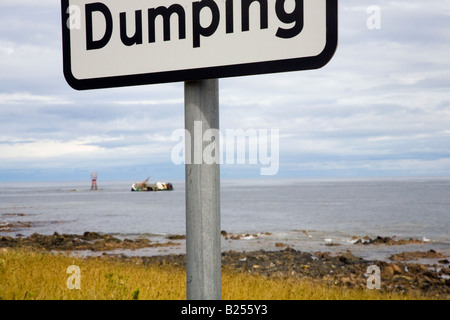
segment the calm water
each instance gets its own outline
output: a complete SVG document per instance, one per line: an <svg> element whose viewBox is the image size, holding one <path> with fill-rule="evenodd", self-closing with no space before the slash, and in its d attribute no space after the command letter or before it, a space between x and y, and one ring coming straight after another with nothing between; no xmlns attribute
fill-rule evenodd
<svg viewBox="0 0 450 320"><path fill-rule="evenodd" d="M405 245L400 248L371 248L367 254L367 246L352 245L352 236L395 236L399 238L416 238L430 240L422 249L432 248L450 254L449 224L450 220L450 178L434 179L402 178L397 179L307 180L303 179L253 180L221 180L221 229L235 234L269 232L273 235L261 235L257 238L251 237L236 241L223 241L223 248L254 249L271 247L277 242L286 243L300 250L326 251L351 249L365 256L382 255L396 250L405 251ZM171 181L176 189L171 192L154 192L144 193L130 192L131 184L136 181L98 182L100 190L90 191L90 181L85 182L45 183L0 183L0 224L7 222L32 222L32 227L6 232L0 231L0 235L28 235L33 233L50 234L55 232L80 234L86 231L109 233L125 237L142 236L161 239L167 234L185 234L185 193L183 181ZM324 246L331 241L341 245L334 247ZM406 249L418 250L417 246L406 246Z"/></svg>

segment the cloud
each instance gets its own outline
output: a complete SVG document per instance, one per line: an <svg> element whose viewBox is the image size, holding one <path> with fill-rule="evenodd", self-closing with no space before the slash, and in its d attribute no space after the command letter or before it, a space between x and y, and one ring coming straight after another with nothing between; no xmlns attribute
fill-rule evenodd
<svg viewBox="0 0 450 320"><path fill-rule="evenodd" d="M56 7L60 5L60 0L42 0L38 1L30 0L2 0L1 4L0 2L0 7L4 6L5 7L23 7L27 8L32 7Z"/></svg>
<svg viewBox="0 0 450 320"><path fill-rule="evenodd" d="M280 176L447 175L450 170L450 92L450 74L448 21L450 14L450 0L406 1L375 0L369 4L380 6L381 28L373 31L367 28L367 4L357 0L348 0L339 2L339 44L335 55L328 65L318 70L220 79L220 129L280 129ZM23 171L23 179L31 179L34 171L39 179L45 179L45 172L51 177L50 171L72 168L63 178L77 177L77 173L101 167L113 178L136 174L146 176L148 167L158 168L166 174L175 172L183 178L183 168L171 164L170 153L176 142L169 140L173 131L184 127L183 83L178 83L87 91L74 91L65 82L62 71L60 2L55 0L39 1L2 0L0 6L0 179L16 179ZM259 174L259 170L243 167L224 166L221 174L233 176Z"/></svg>
<svg viewBox="0 0 450 320"><path fill-rule="evenodd" d="M23 141L19 141L7 140L8 143L0 143L0 154L2 154L2 160L11 161L17 160L22 161L26 160L45 159L49 158L73 156L73 155L80 156L87 153L91 153L99 148L91 145L87 145L85 141L69 141L65 142L46 140L35 140L37 141L30 140L25 142Z"/></svg>
<svg viewBox="0 0 450 320"><path fill-rule="evenodd" d="M55 104L59 105L64 104L71 104L72 102L64 99L63 97L52 96L36 95L28 93L0 93L0 104L27 104L31 103L48 104Z"/></svg>

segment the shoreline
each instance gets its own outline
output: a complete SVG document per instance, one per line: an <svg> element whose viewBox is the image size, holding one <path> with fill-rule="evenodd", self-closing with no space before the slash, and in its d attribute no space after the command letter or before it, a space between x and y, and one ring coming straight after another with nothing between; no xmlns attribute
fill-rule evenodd
<svg viewBox="0 0 450 320"><path fill-rule="evenodd" d="M355 255L353 251L346 248L340 251L331 252L326 249L337 248L332 245L324 247L325 251L308 252L297 250L284 243L278 242L274 247L255 250L222 250L222 267L230 270L272 278L280 277L298 279L307 278L327 286L341 286L346 288L367 289L367 282L370 275L368 271L368 266L377 266L380 271L381 288L388 292L403 293L418 292L424 295L441 299L450 299L450 264L448 256L432 249L425 251L406 251L391 255L387 261L365 259ZM151 248L155 250L165 250L175 246L180 250L186 237L182 235L168 235L163 242L155 242L144 238L132 239L120 239L111 235L92 232L86 232L81 235L67 234L59 234L55 232L52 236L36 234L26 237L18 237L0 236L0 250L28 249L32 251L59 252L84 256L84 258L109 258L141 264L169 264L181 267L185 266L185 254L160 251L159 254L149 255L137 254L141 250ZM402 239L397 241L389 237L379 237L372 239L365 239L366 244L362 244L357 239L351 248L362 249L372 246L396 246L402 248L409 244L413 246L420 244L421 240L413 239L408 240ZM222 231L222 238L226 241L245 241L252 237L258 238L258 234L235 235ZM421 263L421 259L428 259L435 262L431 264ZM270 236L268 232L261 236Z"/></svg>
<svg viewBox="0 0 450 320"><path fill-rule="evenodd" d="M405 257L404 261L413 260L423 264L433 264L438 262L440 257L413 255L406 256L404 252L428 251L432 250L442 253L445 259L450 257L450 244L444 241L406 237L390 236L362 236L335 234L311 230L295 230L279 232L272 232L232 233L221 230L221 251L256 251L260 250L275 251L286 248L290 248L300 251L314 253L319 251L337 254L350 250L353 254L367 260L378 260L388 262L392 261L391 257L395 255ZM0 223L0 247L4 246L8 247L21 246L41 247L45 249L64 250L83 252L87 255L95 255L101 252L114 250L118 254L147 256L154 255L180 254L186 251L185 242L186 234L167 234L157 233L133 234L107 233L95 231L86 231L80 234L51 232L40 233L36 232L32 233L33 227L24 222L8 223ZM26 231L23 235L20 231Z"/></svg>

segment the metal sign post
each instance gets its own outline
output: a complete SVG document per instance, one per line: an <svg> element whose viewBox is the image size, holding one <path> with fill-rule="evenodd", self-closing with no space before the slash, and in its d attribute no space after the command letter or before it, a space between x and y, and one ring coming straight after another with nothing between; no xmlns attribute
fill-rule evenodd
<svg viewBox="0 0 450 320"><path fill-rule="evenodd" d="M219 114L218 79L208 80L189 81L185 82L185 129L189 134L186 138L186 152L191 153L185 157L191 161L186 161L185 170L186 198L186 260L187 300L216 300L221 299L221 269L220 228L220 163L206 164L203 155L206 145L210 143L203 141L203 136L206 131L212 129L219 129ZM215 141L217 147L214 152L219 152L219 142ZM196 124L201 124L201 131L197 128Z"/></svg>

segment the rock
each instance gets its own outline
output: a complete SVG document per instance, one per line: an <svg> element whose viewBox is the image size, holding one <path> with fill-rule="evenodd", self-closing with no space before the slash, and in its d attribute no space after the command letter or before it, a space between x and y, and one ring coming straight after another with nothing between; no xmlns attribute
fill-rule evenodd
<svg viewBox="0 0 450 320"><path fill-rule="evenodd" d="M104 237L100 234L95 232L85 232L82 237L83 240L94 240L101 239Z"/></svg>
<svg viewBox="0 0 450 320"><path fill-rule="evenodd" d="M16 222L0 222L0 231L3 232L12 232L20 229L33 227L31 222L18 221Z"/></svg>
<svg viewBox="0 0 450 320"><path fill-rule="evenodd" d="M347 251L347 252L338 257L339 261L340 261L345 264L354 264L359 262L363 260L362 259L353 255L351 252L352 251Z"/></svg>
<svg viewBox="0 0 450 320"><path fill-rule="evenodd" d="M391 237L384 237L378 236L374 239L370 239L370 238L366 236L367 237L361 238L355 242L354 243L354 244L359 245L395 245L416 244L423 244L424 242L423 240L415 239L411 238L406 240L405 239L395 240ZM357 237L352 237L353 240L357 239Z"/></svg>
<svg viewBox="0 0 450 320"><path fill-rule="evenodd" d="M9 236L1 236L0 238L0 242L10 242L15 240L11 237Z"/></svg>
<svg viewBox="0 0 450 320"><path fill-rule="evenodd" d="M275 247L287 247L290 245L283 243L277 242L276 244L275 242Z"/></svg>
<svg viewBox="0 0 450 320"><path fill-rule="evenodd" d="M395 242L392 238L388 237L382 237L378 236L377 238L373 240L373 244L378 245L378 244L382 244L393 245Z"/></svg>
<svg viewBox="0 0 450 320"><path fill-rule="evenodd" d="M402 274L403 272L403 270L397 265L393 263L391 263L390 266L393 270L395 275L396 274Z"/></svg>
<svg viewBox="0 0 450 320"><path fill-rule="evenodd" d="M400 245L407 244L422 244L427 242L427 241L416 239L411 238L407 240L398 240L396 244Z"/></svg>
<svg viewBox="0 0 450 320"><path fill-rule="evenodd" d="M111 243L115 243L117 244L121 242L121 240L109 235L105 235L103 238L105 242Z"/></svg>
<svg viewBox="0 0 450 320"><path fill-rule="evenodd" d="M450 268L446 267L448 268L442 268L440 272L440 274L446 275L450 275Z"/></svg>
<svg viewBox="0 0 450 320"><path fill-rule="evenodd" d="M305 270L309 270L310 268L310 266L305 264L303 265L300 266L300 267Z"/></svg>
<svg viewBox="0 0 450 320"><path fill-rule="evenodd" d="M167 236L167 239L172 240L181 240L186 239L186 236L184 235L171 235Z"/></svg>
<svg viewBox="0 0 450 320"><path fill-rule="evenodd" d="M430 250L426 252L421 252L417 251L413 252L404 252L399 254L395 254L388 258L391 260L396 261L404 261L422 259L432 259L443 258L447 257L433 250Z"/></svg>
<svg viewBox="0 0 450 320"><path fill-rule="evenodd" d="M350 278L351 277L342 277L341 280L343 283L351 283L352 282Z"/></svg>
<svg viewBox="0 0 450 320"><path fill-rule="evenodd" d="M325 246L340 246L340 244L331 242L327 242L326 244L325 242Z"/></svg>
<svg viewBox="0 0 450 320"><path fill-rule="evenodd" d="M394 274L394 269L390 266L388 266L384 268L381 273L382 278L391 278Z"/></svg>
<svg viewBox="0 0 450 320"><path fill-rule="evenodd" d="M42 235L35 233L26 238L12 238L0 237L0 245L3 247L23 247L38 248L48 250L82 250L107 251L121 248L126 249L135 249L153 246L148 239L141 239L133 240L127 239L123 241L112 236L108 235L103 235L93 232L86 232L82 235L66 234L60 234L56 232L52 235ZM170 242L167 244L163 243L162 246L171 245L175 245L175 243Z"/></svg>
<svg viewBox="0 0 450 320"><path fill-rule="evenodd" d="M318 258L323 259L325 260L330 258L331 257L331 253L327 251L328 252L315 252L314 255Z"/></svg>
<svg viewBox="0 0 450 320"><path fill-rule="evenodd" d="M428 269L425 265L420 264L418 265L421 272L425 272L429 270Z"/></svg>
<svg viewBox="0 0 450 320"><path fill-rule="evenodd" d="M298 252L294 249L290 247L287 247L287 248L283 250L283 252L288 253L294 253Z"/></svg>

